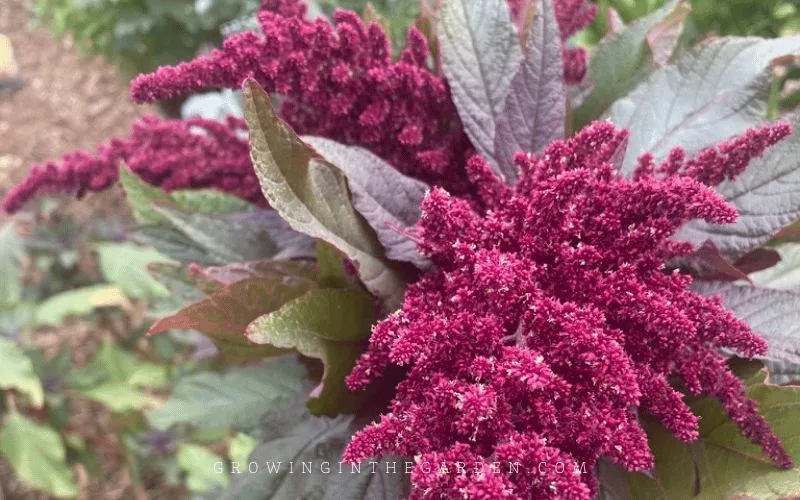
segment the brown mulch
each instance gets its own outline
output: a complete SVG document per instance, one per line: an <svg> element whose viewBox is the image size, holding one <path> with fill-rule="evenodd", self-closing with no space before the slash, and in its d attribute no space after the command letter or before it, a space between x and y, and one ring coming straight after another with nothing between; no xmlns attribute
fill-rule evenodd
<svg viewBox="0 0 800 500"><path fill-rule="evenodd" d="M0 96L0 199L24 176L31 164L59 158L64 153L77 149L91 150L113 137L127 135L131 123L141 114L154 112L154 108L135 106L128 98L127 84L110 65L98 58L89 58L80 54L69 40L57 40L43 27L34 25L29 10L32 0L0 0L0 33L10 38L23 79L22 89L10 95ZM103 438L101 442L90 439L102 460L101 477L90 477L79 466L74 469L82 494L80 498L111 500L175 499L181 497L179 492L161 485L158 477L147 477L143 486L132 485L124 461L123 450L115 435L113 417L99 405L83 400L75 400L70 426L84 429L89 434ZM62 341L73 346L75 365L82 365L92 355L102 336L110 334L101 328L75 323L62 328L36 332L32 340L47 354ZM99 216L127 219L129 215L119 191L115 188L103 194L89 196L80 202L66 203L63 210L83 222ZM41 500L49 497L31 490L14 477L13 470L0 458L0 500ZM0 214L0 225L9 219Z"/></svg>
<svg viewBox="0 0 800 500"><path fill-rule="evenodd" d="M127 84L108 63L98 58L88 58L80 54L69 40L55 40L44 27L35 26L29 11L31 0L1 0L0 5L0 32L10 37L23 80L23 86L19 91L0 99L0 197L7 193L9 186L23 178L30 164L58 158L70 150L80 149L92 151L99 145L113 137L127 135L131 122L143 113L154 112L152 108L137 106L129 100ZM102 213L118 211L125 213L119 197L113 195L95 196L91 202L95 215L99 209Z"/></svg>

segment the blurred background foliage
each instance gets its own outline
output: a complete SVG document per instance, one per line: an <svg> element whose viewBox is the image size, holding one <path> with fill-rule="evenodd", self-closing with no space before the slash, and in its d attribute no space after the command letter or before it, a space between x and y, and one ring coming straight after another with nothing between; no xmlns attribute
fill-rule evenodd
<svg viewBox="0 0 800 500"><path fill-rule="evenodd" d="M170 65L193 58L201 49L219 45L222 40L221 26L238 18L254 13L258 6L258 0L37 0L34 4L34 16L46 25L58 36L70 34L79 47L89 53L101 55L119 67L126 76L150 71L161 65Z"/></svg>
<svg viewBox="0 0 800 500"><path fill-rule="evenodd" d="M692 11L687 21L684 34L687 42L695 42L711 35L729 35L771 37L785 36L800 33L800 0L689 0ZM609 8L613 9L626 24L644 16L665 4L667 0L598 0L598 15L590 28L580 35L582 41L590 45L598 42L608 31Z"/></svg>

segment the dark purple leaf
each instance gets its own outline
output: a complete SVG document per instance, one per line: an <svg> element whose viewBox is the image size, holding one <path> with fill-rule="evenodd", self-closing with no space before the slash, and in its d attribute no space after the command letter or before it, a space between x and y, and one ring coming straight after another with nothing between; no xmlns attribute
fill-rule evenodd
<svg viewBox="0 0 800 500"><path fill-rule="evenodd" d="M779 253L774 250L765 248L759 248L749 253L742 257L734 263L734 267L747 274L770 268L781 262L781 257Z"/></svg>
<svg viewBox="0 0 800 500"><path fill-rule="evenodd" d="M327 160L338 168L345 174L353 199L353 205L375 231L379 240L386 251L386 256L393 260L409 262L422 269L429 267L429 261L418 252L415 241L397 231L415 225L421 215L420 204L428 188L426 184L402 174L380 158L368 151L359 147L343 145L331 140L319 137L303 137L304 142L310 145Z"/></svg>
<svg viewBox="0 0 800 500"><path fill-rule="evenodd" d="M453 101L457 109L467 135L477 150L495 167L495 125L503 110L511 81L519 67L521 56L519 37L513 23L507 0L450 0L443 3L438 20L438 37L441 53L442 70L450 87Z"/></svg>
<svg viewBox="0 0 800 500"><path fill-rule="evenodd" d="M728 281L749 280L748 276L744 272L733 265L724 258L714 243L710 241L706 241L692 254L680 258L676 260L675 264L680 267L689 271L695 276L704 280Z"/></svg>
<svg viewBox="0 0 800 500"><path fill-rule="evenodd" d="M551 142L564 137L566 113L566 93L563 71L562 48L557 24L551 0L538 0L536 8L538 15L532 21L523 59L519 69L512 80L503 111L497 119L494 141L495 156L499 167L508 183L515 181L518 174L512 159L517 151L538 153Z"/></svg>

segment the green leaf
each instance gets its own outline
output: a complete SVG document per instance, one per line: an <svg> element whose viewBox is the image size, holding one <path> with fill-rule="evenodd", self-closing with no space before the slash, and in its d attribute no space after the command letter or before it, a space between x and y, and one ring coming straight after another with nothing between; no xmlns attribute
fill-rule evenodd
<svg viewBox="0 0 800 500"><path fill-rule="evenodd" d="M657 161L663 159L673 147L681 146L689 156L702 149L739 134L765 119L770 88L769 81L771 63L774 59L800 51L800 37L787 37L776 39L740 38L717 38L704 43L680 58L677 63L656 72L627 96L619 100L611 107L610 118L613 123L630 131L628 146L622 169L628 175L634 170L637 156L650 151Z"/></svg>
<svg viewBox="0 0 800 500"><path fill-rule="evenodd" d="M415 241L404 235L399 233L397 229L406 229L416 224L421 214L420 205L428 188L425 183L404 175L380 158L365 149L353 146L347 146L325 138L304 136L303 140L344 173L353 196L353 206L360 213L375 232L380 242L386 250L386 256L394 260L410 262L421 268L430 267L430 263L417 249Z"/></svg>
<svg viewBox="0 0 800 500"><path fill-rule="evenodd" d="M16 412L12 412L7 418L0 437L0 449L21 479L32 486L58 498L71 498L78 495L78 489L75 483L72 472L66 464L65 448L58 434L50 428L35 423Z"/></svg>
<svg viewBox="0 0 800 500"><path fill-rule="evenodd" d="M166 429L175 424L184 423L200 428L231 427L243 430L249 430L256 427L262 414L269 409L279 407L291 400L302 387L305 369L291 357L282 357L254 366L232 369L225 374L209 373L198 373L179 380L168 401L161 407L148 413L147 417L152 426L159 429Z"/></svg>
<svg viewBox="0 0 800 500"><path fill-rule="evenodd" d="M394 309L401 304L405 283L399 272L385 259L383 250L373 231L352 206L345 178L339 170L324 160L314 158L313 150L301 141L288 126L277 117L267 94L251 79L243 85L246 102L246 116L249 127L252 157L262 190L272 206L294 229L315 238L323 239L334 245L353 261L364 284L370 291L383 300L388 309Z"/></svg>
<svg viewBox="0 0 800 500"><path fill-rule="evenodd" d="M220 215L211 215L179 209L169 205L158 204L153 206L157 212L165 216L173 226L208 255L216 263L240 262L270 258L291 258L310 255L311 240L292 231L280 217L273 210L256 210Z"/></svg>
<svg viewBox="0 0 800 500"><path fill-rule="evenodd" d="M196 190L179 190L171 192L170 195L178 206L190 212L197 212L209 215L229 214L248 211L257 209L254 205L234 195L210 189L200 189Z"/></svg>
<svg viewBox="0 0 800 500"><path fill-rule="evenodd" d="M125 192L128 203L133 213L135 219L141 224L156 224L164 222L164 218L152 209L152 203L156 201L172 201L170 195L154 186L147 183L140 178L127 167L124 166L119 168L119 176L120 182Z"/></svg>
<svg viewBox="0 0 800 500"><path fill-rule="evenodd" d="M782 470L765 458L759 448L743 436L737 426L729 419L716 400L705 398L691 404L693 411L700 416L700 442L691 450L659 425L648 421L643 422L656 458L656 480L651 480L641 474L629 474L632 498L672 499L693 498L700 500L726 498L788 498L800 495L800 469ZM751 362L746 368L745 380L749 397L758 403L760 412L780 438L784 446L796 462L800 457L800 428L796 425L800 417L800 388L766 385L766 371L754 369ZM699 485L699 496L694 490Z"/></svg>
<svg viewBox="0 0 800 500"><path fill-rule="evenodd" d="M19 236L11 223L8 223L0 227L0 274L3 278L0 281L0 309L12 306L16 304L20 301L22 292L22 260L24 256L24 249L23 240Z"/></svg>
<svg viewBox="0 0 800 500"><path fill-rule="evenodd" d="M148 363L139 361L136 357L111 340L105 340L100 347L88 365L78 370L69 370L67 374L69 387L80 390L87 390L106 383L115 384L129 383L132 377L141 367L151 365Z"/></svg>
<svg viewBox="0 0 800 500"><path fill-rule="evenodd" d="M221 500L294 500L300 498L318 498L324 500L358 499L381 500L393 500L409 496L404 460L390 458L372 463L363 463L355 469L345 464L339 469L342 453L352 434L363 426L350 416L340 416L334 419L314 417L294 407L280 412L272 412L263 419L261 441L250 456L250 461L259 464L258 474L232 474L232 485L222 495ZM386 473L388 462L393 462L397 473ZM311 470L302 473L302 462L311 462ZM294 473L289 473L289 463L294 463ZM327 463L331 468L326 472L320 468Z"/></svg>
<svg viewBox="0 0 800 500"><path fill-rule="evenodd" d="M208 265L221 263L216 258L207 254L204 248L187 237L174 227L163 225L150 225L137 228L132 235L132 240L143 245L151 246L161 253L177 261Z"/></svg>
<svg viewBox="0 0 800 500"><path fill-rule="evenodd" d="M228 456L232 462L247 463L251 454L258 443L256 439L244 433L241 432L234 435L229 442Z"/></svg>
<svg viewBox="0 0 800 500"><path fill-rule="evenodd" d="M38 408L42 406L44 401L44 395L42 385L35 371L31 360L19 346L13 341L0 337L0 388L7 389L15 389L28 396L32 405Z"/></svg>
<svg viewBox="0 0 800 500"><path fill-rule="evenodd" d="M127 308L130 304L122 289L114 285L93 285L64 292L54 295L43 302L37 307L34 320L37 325L59 326L68 316L79 316L88 315L96 309L103 307L116 307Z"/></svg>
<svg viewBox="0 0 800 500"><path fill-rule="evenodd" d="M372 324L375 318L374 305L368 295L356 289L318 289L288 303L278 310L260 317L247 326L247 338L258 344L267 344L280 348L295 349L302 355L321 360L325 367L322 382L311 394L307 405L314 415L331 415L356 410L364 395L350 392L343 383L345 378L366 346Z"/></svg>
<svg viewBox="0 0 800 500"><path fill-rule="evenodd" d="M727 282L696 282L692 288L702 295L719 295L722 299L724 307L732 312L740 319L748 323L755 332L767 341L769 350L763 360L793 363L800 363L800 295L790 292L768 289L746 285L741 286Z"/></svg>
<svg viewBox="0 0 800 500"><path fill-rule="evenodd" d="M122 413L133 410L141 410L152 407L156 404L155 399L151 396L138 390L128 382L109 382L80 392L85 396L104 405L114 412Z"/></svg>
<svg viewBox="0 0 800 500"><path fill-rule="evenodd" d="M128 379L128 383L133 387L146 388L162 388L169 385L170 380L168 367L152 363L144 362L140 362L138 366Z"/></svg>
<svg viewBox="0 0 800 500"><path fill-rule="evenodd" d="M566 115L566 87L564 75L561 39L551 0L537 0L534 4L538 15L530 22L524 56L519 69L513 78L502 112L497 118L494 149L499 168L503 172L506 183L513 184L518 177L518 169L512 158L517 151L524 151L538 154L553 141L564 138Z"/></svg>
<svg viewBox="0 0 800 500"><path fill-rule="evenodd" d="M142 247L129 243L103 243L96 246L99 258L99 265L104 278L107 282L117 285L131 298L147 299L166 296L170 293L164 286L148 274L147 267L150 263L167 261L166 257L151 248Z"/></svg>
<svg viewBox="0 0 800 500"><path fill-rule="evenodd" d="M619 33L611 33L598 44L589 61L589 69L588 74L592 84L591 92L574 111L574 128L578 130L593 120L599 118L611 105L614 101L626 95L651 74L654 63L653 51L648 43L648 34L665 27L665 23L682 22L690 11L689 7L681 1L673 0L663 7L627 26Z"/></svg>
<svg viewBox="0 0 800 500"><path fill-rule="evenodd" d="M281 258L307 257L312 255L310 239L291 230L273 211L259 209L251 204L232 195L212 190L189 190L166 193L146 183L127 169L121 169L121 179L136 219L143 225L135 231L134 240L153 247L165 255L179 261L206 264L222 264L273 257L279 251Z"/></svg>
<svg viewBox="0 0 800 500"><path fill-rule="evenodd" d="M497 164L494 153L496 121L504 109L511 82L518 70L522 57L519 38L511 18L511 13L506 0L446 0L439 13L438 38L441 54L442 69L450 87L453 99L468 137L479 152L493 164Z"/></svg>
<svg viewBox="0 0 800 500"><path fill-rule="evenodd" d="M322 287L339 288L346 288L352 286L353 282L348 276L344 262L344 258L338 250L323 240L317 240L316 247L316 259L319 271L317 280Z"/></svg>
<svg viewBox="0 0 800 500"><path fill-rule="evenodd" d="M224 460L204 447L187 443L180 443L176 456L178 465L187 474L186 485L191 492L200 493L214 490L215 488L228 486L229 478L224 471Z"/></svg>
<svg viewBox="0 0 800 500"><path fill-rule="evenodd" d="M277 262L270 268L265 264L259 276L240 280L216 290L204 300L191 304L177 312L158 321L150 327L148 334L153 335L173 329L194 329L208 336L227 357L234 360L257 359L286 352L270 346L254 346L246 340L245 333L248 324L263 314L276 310L289 301L316 287L316 283L308 277L309 270L314 268L313 264L299 262Z"/></svg>
<svg viewBox="0 0 800 500"><path fill-rule="evenodd" d="M110 340L105 340L92 361L92 363L97 363L104 373L106 378L113 382L128 382L133 374L138 370L141 363L130 353L122 348L117 344Z"/></svg>
<svg viewBox="0 0 800 500"><path fill-rule="evenodd" d="M746 171L732 181L726 181L718 187L719 194L735 206L739 214L738 220L733 224L717 225L695 219L683 226L677 235L678 239L698 244L710 239L724 255L734 259L746 254L764 244L783 228L800 219L800 120L795 120L794 129L792 135L766 151L762 157L752 160Z"/></svg>

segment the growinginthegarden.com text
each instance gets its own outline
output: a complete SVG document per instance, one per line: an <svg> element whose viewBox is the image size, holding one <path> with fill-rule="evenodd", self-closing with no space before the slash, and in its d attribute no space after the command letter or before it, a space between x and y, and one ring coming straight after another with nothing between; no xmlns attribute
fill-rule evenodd
<svg viewBox="0 0 800 500"><path fill-rule="evenodd" d="M223 462L215 462L214 472L220 474L228 473L233 474L312 474L316 473L329 474L359 474L364 473L411 474L417 464L411 461L368 461L357 464L323 461L270 461L260 462L253 461L249 462L231 462L229 466ZM444 462L440 463L420 462L421 471L426 474L433 472L440 474L518 474L522 471L529 472L518 462L494 462L490 463L478 462ZM549 474L587 474L586 462L540 462L533 469L532 473Z"/></svg>

